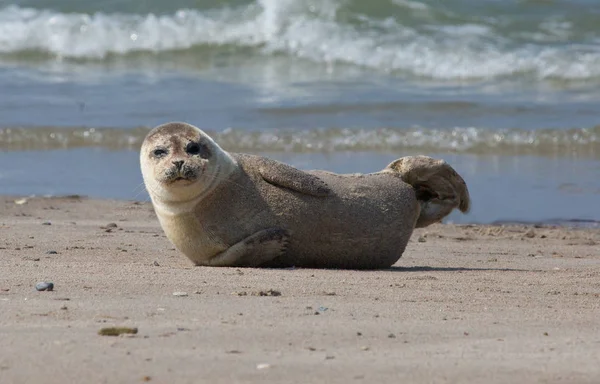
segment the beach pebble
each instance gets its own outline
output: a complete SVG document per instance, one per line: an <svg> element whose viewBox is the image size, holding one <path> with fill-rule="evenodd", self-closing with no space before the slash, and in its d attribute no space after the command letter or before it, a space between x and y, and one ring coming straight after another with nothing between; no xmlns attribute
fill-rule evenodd
<svg viewBox="0 0 600 384"><path fill-rule="evenodd" d="M155 266L159 266L161 265L157 262L159 261L154 261L153 264Z"/></svg>
<svg viewBox="0 0 600 384"><path fill-rule="evenodd" d="M180 297L185 297L189 295L185 292L173 292L173 296Z"/></svg>
<svg viewBox="0 0 600 384"><path fill-rule="evenodd" d="M47 254L58 254L58 252L53 250L50 250L45 253Z"/></svg>
<svg viewBox="0 0 600 384"><path fill-rule="evenodd" d="M42 225L51 225L51 223L49 222L43 222Z"/></svg>
<svg viewBox="0 0 600 384"><path fill-rule="evenodd" d="M40 282L35 285L35 289L38 291L52 291L54 287L54 284L51 282Z"/></svg>
<svg viewBox="0 0 600 384"><path fill-rule="evenodd" d="M260 363L262 364L257 364L256 369L261 370L267 369L271 367L271 365L266 363Z"/></svg>

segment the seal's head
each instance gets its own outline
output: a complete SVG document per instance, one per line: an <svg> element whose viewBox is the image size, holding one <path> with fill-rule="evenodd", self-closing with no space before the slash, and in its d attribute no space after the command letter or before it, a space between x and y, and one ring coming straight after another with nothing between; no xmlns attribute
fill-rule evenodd
<svg viewBox="0 0 600 384"><path fill-rule="evenodd" d="M195 126L185 123L174 122L161 125L150 131L143 142L140 155L141 170L146 187L154 203L160 203L164 204L194 202L206 195L234 170L235 162L231 156L223 150L205 133Z"/></svg>

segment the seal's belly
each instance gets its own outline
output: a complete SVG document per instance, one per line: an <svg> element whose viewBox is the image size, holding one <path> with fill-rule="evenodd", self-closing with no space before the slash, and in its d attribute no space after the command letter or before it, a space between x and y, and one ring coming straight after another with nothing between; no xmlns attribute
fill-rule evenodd
<svg viewBox="0 0 600 384"><path fill-rule="evenodd" d="M419 210L413 189L396 177L388 175L341 176L324 172L315 172L332 189L332 194L325 197L311 196L255 179L251 184L244 178L233 179L226 187L215 192L215 199L207 199L198 205L197 217L205 224L201 238L207 238L207 233L228 247L261 230L269 228L280 228L289 231L290 239L285 255L264 266L328 267L341 268L374 268L390 266L399 259L412 233Z"/></svg>
<svg viewBox="0 0 600 384"><path fill-rule="evenodd" d="M330 197L318 198L294 194L288 195L287 203L275 210L286 213L281 218L281 225L290 231L292 235L288 251L280 263L306 267L321 267L331 265L349 268L359 268L388 267L399 259L412 233L419 211L418 205L413 189L398 178L388 175L369 175L353 176L337 175L326 172L313 172L328 183L334 193Z"/></svg>

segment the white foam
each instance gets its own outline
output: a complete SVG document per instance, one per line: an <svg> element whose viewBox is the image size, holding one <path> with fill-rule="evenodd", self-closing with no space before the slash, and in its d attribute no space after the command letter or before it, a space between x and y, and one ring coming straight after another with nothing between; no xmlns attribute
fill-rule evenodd
<svg viewBox="0 0 600 384"><path fill-rule="evenodd" d="M339 0L325 0L310 3L293 0L259 0L249 6L234 8L223 8L204 12L182 9L170 15L92 14L63 13L10 6L0 9L0 54L20 52L31 50L46 52L60 59L102 59L111 54L121 55L136 52L158 52L187 49L199 45L219 46L224 44L255 48L264 54L281 53L321 63L330 64L342 62L384 71L441 80L489 79L517 74L527 74L543 79L550 78L578 80L600 77L600 51L589 45L546 45L544 41L568 38L570 25L560 22L544 22L530 41L517 43L495 31L493 25L471 23L458 26L446 25L404 26L391 18L383 21L364 18L360 26L342 23L335 17L343 3ZM415 1L395 0L396 5L427 11L427 7Z"/></svg>
<svg viewBox="0 0 600 384"><path fill-rule="evenodd" d="M600 126L590 128L533 130L503 129L497 130L479 127L456 127L448 129L431 129L420 127L407 128L353 129L329 129L266 131L248 131L241 129L229 129L219 132L208 132L211 137L223 147L231 151L244 152L267 151L298 152L316 152L363 151L386 152L413 149L423 152L430 151L452 151L468 153L527 153L536 154L553 153L559 155L574 155L599 157L600 153ZM119 149L138 149L149 130L144 128L128 129L106 128L35 127L0 129L0 150L71 148L97 146Z"/></svg>

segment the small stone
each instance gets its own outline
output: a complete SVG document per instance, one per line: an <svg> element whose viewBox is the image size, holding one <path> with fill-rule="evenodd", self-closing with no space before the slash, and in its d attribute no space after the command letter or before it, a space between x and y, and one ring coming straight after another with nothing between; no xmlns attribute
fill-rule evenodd
<svg viewBox="0 0 600 384"><path fill-rule="evenodd" d="M40 282L35 285L35 289L38 291L53 291L54 285L52 282Z"/></svg>
<svg viewBox="0 0 600 384"><path fill-rule="evenodd" d="M64 306L60 307L61 310L68 310L68 307L66 305L62 305Z"/></svg>
<svg viewBox="0 0 600 384"><path fill-rule="evenodd" d="M148 382L152 380L150 376L143 376L142 379L143 380L141 381Z"/></svg>
<svg viewBox="0 0 600 384"><path fill-rule="evenodd" d="M109 223L104 227L107 228L116 228L118 227L116 223Z"/></svg>
<svg viewBox="0 0 600 384"><path fill-rule="evenodd" d="M424 236L419 236L418 241L418 242L423 243L427 241L425 237Z"/></svg>
<svg viewBox="0 0 600 384"><path fill-rule="evenodd" d="M189 295L185 292L173 292L173 296L180 297L185 297Z"/></svg>
<svg viewBox="0 0 600 384"><path fill-rule="evenodd" d="M548 332L544 332L543 335L545 336L549 336L549 333Z"/></svg>
<svg viewBox="0 0 600 384"><path fill-rule="evenodd" d="M532 229L531 229L525 233L525 237L530 238L534 238L535 236L535 231Z"/></svg>
<svg viewBox="0 0 600 384"><path fill-rule="evenodd" d="M42 225L51 225L51 222L43 222Z"/></svg>
<svg viewBox="0 0 600 384"><path fill-rule="evenodd" d="M391 333L388 335L388 338L396 338L395 334Z"/></svg>
<svg viewBox="0 0 600 384"><path fill-rule="evenodd" d="M158 267L159 266L161 265L158 263L159 262L155 260L153 263L153 265Z"/></svg>
<svg viewBox="0 0 600 384"><path fill-rule="evenodd" d="M26 198L21 198L23 199L18 199L13 202L17 205L23 205L27 203L28 201L28 199Z"/></svg>
<svg viewBox="0 0 600 384"><path fill-rule="evenodd" d="M363 351L368 351L371 349L367 346L361 346L360 350L361 349Z"/></svg>
<svg viewBox="0 0 600 384"><path fill-rule="evenodd" d="M330 360L335 359L335 356L327 355L325 358L325 360Z"/></svg>
<svg viewBox="0 0 600 384"><path fill-rule="evenodd" d="M262 364L257 364L256 369L261 370L267 369L271 367L271 365L266 363L260 363Z"/></svg>
<svg viewBox="0 0 600 384"><path fill-rule="evenodd" d="M361 332L357 332L356 335L358 336L362 336L362 333Z"/></svg>
<svg viewBox="0 0 600 384"><path fill-rule="evenodd" d="M58 254L58 252L54 250L50 250L45 253L47 254Z"/></svg>

